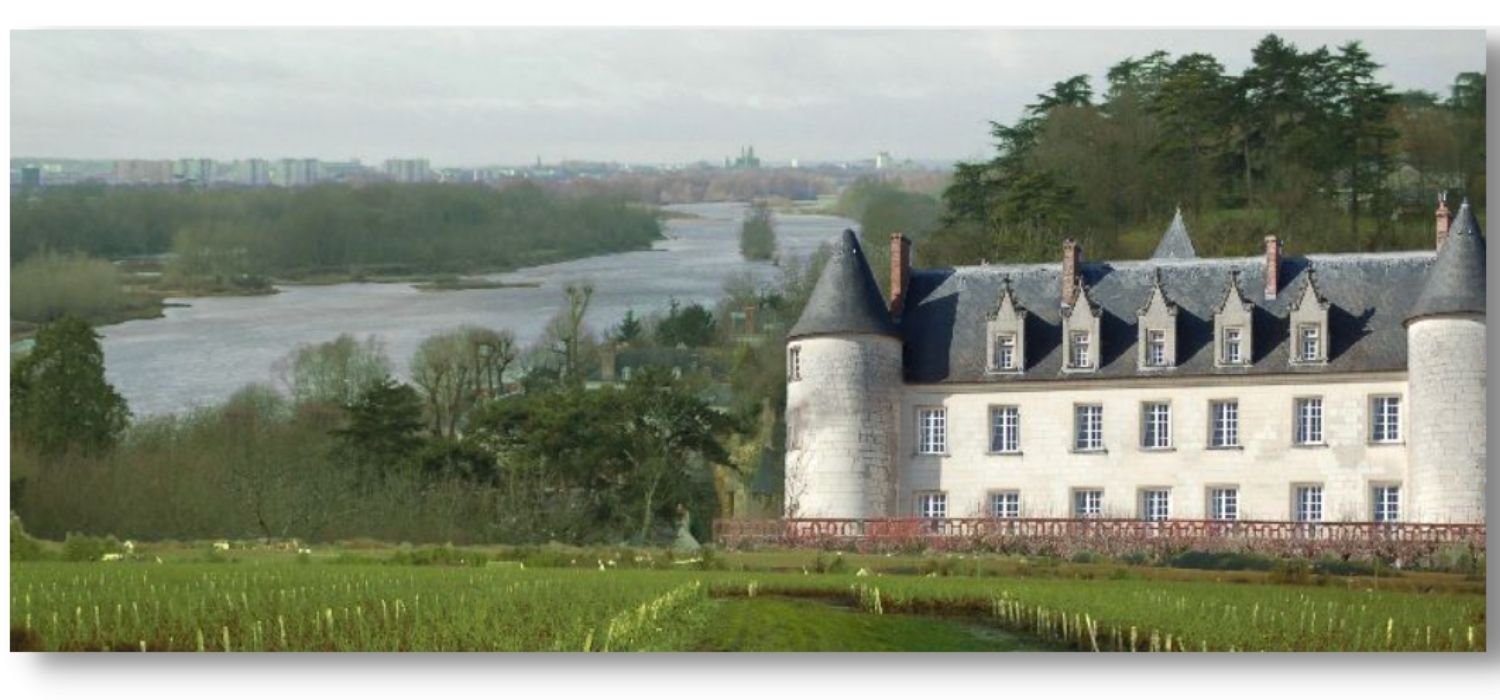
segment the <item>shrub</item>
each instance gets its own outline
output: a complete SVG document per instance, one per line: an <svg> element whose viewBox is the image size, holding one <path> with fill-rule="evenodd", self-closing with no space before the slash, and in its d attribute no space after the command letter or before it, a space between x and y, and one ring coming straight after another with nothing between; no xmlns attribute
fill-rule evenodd
<svg viewBox="0 0 1500 700"><path fill-rule="evenodd" d="M439 546L399 552L388 560L389 564L400 565L425 566L483 566L488 558L482 552L454 547L450 545Z"/></svg>
<svg viewBox="0 0 1500 700"><path fill-rule="evenodd" d="M839 574L848 572L848 566L841 553L837 553L831 558L824 553L820 552L814 562L813 568L816 573L824 573Z"/></svg>
<svg viewBox="0 0 1500 700"><path fill-rule="evenodd" d="M1295 558L1277 560L1271 570L1269 580L1275 583L1294 584L1307 584L1311 578L1311 567L1305 559Z"/></svg>
<svg viewBox="0 0 1500 700"><path fill-rule="evenodd" d="M117 539L112 535L104 538L88 536L75 533L68 533L64 541L62 558L66 561L77 562L100 561L105 553L123 553L123 549Z"/></svg>
<svg viewBox="0 0 1500 700"><path fill-rule="evenodd" d="M1197 550L1191 550L1178 554L1165 562L1168 567L1207 570L1242 571L1246 570L1269 571L1276 565L1276 561L1270 557L1246 552L1213 552Z"/></svg>
<svg viewBox="0 0 1500 700"><path fill-rule="evenodd" d="M934 574L945 577L953 575L957 566L957 560L950 557L945 557L941 558L930 558L924 561L919 570L923 575Z"/></svg>
<svg viewBox="0 0 1500 700"><path fill-rule="evenodd" d="M10 519L10 561L38 561L46 558L46 554L39 541L31 537L26 533L21 520L19 516L12 511Z"/></svg>

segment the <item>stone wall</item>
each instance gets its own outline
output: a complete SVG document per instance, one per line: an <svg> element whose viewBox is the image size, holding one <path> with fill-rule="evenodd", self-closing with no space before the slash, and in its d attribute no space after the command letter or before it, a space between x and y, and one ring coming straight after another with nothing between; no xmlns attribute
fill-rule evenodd
<svg viewBox="0 0 1500 700"><path fill-rule="evenodd" d="M1484 522L1485 510L1486 468L1486 324L1483 317L1439 317L1417 320L1408 329L1410 400L1409 440L1411 481L1410 496L1413 518L1428 522Z"/></svg>

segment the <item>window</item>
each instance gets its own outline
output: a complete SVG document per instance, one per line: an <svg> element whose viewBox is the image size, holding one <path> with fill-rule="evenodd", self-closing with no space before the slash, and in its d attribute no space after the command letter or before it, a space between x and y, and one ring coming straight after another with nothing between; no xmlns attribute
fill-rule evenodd
<svg viewBox="0 0 1500 700"><path fill-rule="evenodd" d="M1163 402L1148 402L1143 405L1143 420L1142 447L1148 449L1163 449L1171 447L1171 429L1170 404Z"/></svg>
<svg viewBox="0 0 1500 700"><path fill-rule="evenodd" d="M991 409L992 426L990 451L997 453L1019 453L1019 409L1014 406L998 406Z"/></svg>
<svg viewBox="0 0 1500 700"><path fill-rule="evenodd" d="M1318 361L1321 356L1321 344L1319 326L1310 324L1299 327L1299 360L1306 362Z"/></svg>
<svg viewBox="0 0 1500 700"><path fill-rule="evenodd" d="M1396 485L1380 485L1373 488L1372 500L1373 508L1373 521L1378 522L1397 522L1400 518L1400 487Z"/></svg>
<svg viewBox="0 0 1500 700"><path fill-rule="evenodd" d="M1020 500L1018 491L1004 491L991 493L991 513L993 518L1007 518L1012 519L1020 517Z"/></svg>
<svg viewBox="0 0 1500 700"><path fill-rule="evenodd" d="M1102 515L1102 490L1086 489L1088 490L1075 490L1074 495L1074 516L1078 518L1095 518Z"/></svg>
<svg viewBox="0 0 1500 700"><path fill-rule="evenodd" d="M1323 406L1321 398L1302 398L1296 400L1296 443L1303 445L1318 445L1323 443Z"/></svg>
<svg viewBox="0 0 1500 700"><path fill-rule="evenodd" d="M1239 513L1238 506L1238 488L1211 488L1209 492L1209 512L1211 520L1224 521L1231 521L1238 520Z"/></svg>
<svg viewBox="0 0 1500 700"><path fill-rule="evenodd" d="M1371 441L1379 443L1396 443L1401 441L1400 422L1400 398L1392 396L1373 397L1371 409L1372 424Z"/></svg>
<svg viewBox="0 0 1500 700"><path fill-rule="evenodd" d="M941 492L917 494L917 510L919 517L933 519L946 518L946 494Z"/></svg>
<svg viewBox="0 0 1500 700"><path fill-rule="evenodd" d="M995 343L995 368L1001 370L1016 370L1016 334L1006 333L998 336Z"/></svg>
<svg viewBox="0 0 1500 700"><path fill-rule="evenodd" d="M793 382L801 380L800 363L800 346L791 346L788 351L788 360L787 364L788 370L788 381Z"/></svg>
<svg viewBox="0 0 1500 700"><path fill-rule="evenodd" d="M1148 330L1147 365L1153 367L1167 367L1166 336L1165 331L1159 330Z"/></svg>
<svg viewBox="0 0 1500 700"><path fill-rule="evenodd" d="M1102 427L1102 418L1103 410L1102 405L1077 405L1075 409L1075 450L1084 451L1103 450Z"/></svg>
<svg viewBox="0 0 1500 700"><path fill-rule="evenodd" d="M1069 366L1073 368L1087 368L1091 366L1090 359L1090 337L1088 331L1073 331L1070 337L1070 351Z"/></svg>
<svg viewBox="0 0 1500 700"><path fill-rule="evenodd" d="M946 452L946 410L942 408L926 408L918 410L919 431L918 452L922 454L942 454Z"/></svg>
<svg viewBox="0 0 1500 700"><path fill-rule="evenodd" d="M1228 400L1210 402L1211 423L1210 448L1231 448L1239 446L1238 421L1238 406L1237 401Z"/></svg>
<svg viewBox="0 0 1500 700"><path fill-rule="evenodd" d="M1223 339L1222 360L1223 364L1239 364L1243 363L1242 328L1227 328L1224 332Z"/></svg>
<svg viewBox="0 0 1500 700"><path fill-rule="evenodd" d="M1154 522L1167 520L1170 516L1170 491L1165 489L1151 489L1142 491L1141 514L1143 520Z"/></svg>
<svg viewBox="0 0 1500 700"><path fill-rule="evenodd" d="M1323 520L1323 486L1298 486L1295 490L1295 520L1302 522L1317 522Z"/></svg>

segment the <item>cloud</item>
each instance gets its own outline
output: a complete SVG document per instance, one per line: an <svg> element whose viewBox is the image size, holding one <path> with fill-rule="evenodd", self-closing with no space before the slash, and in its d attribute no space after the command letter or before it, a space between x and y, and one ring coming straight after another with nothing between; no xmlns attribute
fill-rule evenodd
<svg viewBox="0 0 1500 700"><path fill-rule="evenodd" d="M751 142L770 159L863 158L880 149L915 157L960 158L981 156L988 147L988 119L1011 120L1033 96L1071 74L1088 73L1099 88L1109 64L1159 48L1178 54L1200 50L1215 54L1232 72L1242 70L1261 31L741 30L244 30L17 31L12 33L12 149L18 154L87 157L217 157L301 155L330 158L424 155L444 164L517 163L543 158L590 158L645 162L715 159ZM1484 69L1483 32L1381 31L1282 32L1304 48L1359 38L1386 67L1381 77L1399 87L1441 91L1458 71Z"/></svg>

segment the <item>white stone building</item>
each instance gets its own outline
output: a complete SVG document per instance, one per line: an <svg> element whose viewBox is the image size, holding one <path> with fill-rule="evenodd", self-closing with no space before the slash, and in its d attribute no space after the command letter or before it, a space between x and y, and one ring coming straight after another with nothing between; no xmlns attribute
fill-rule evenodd
<svg viewBox="0 0 1500 700"><path fill-rule="evenodd" d="M785 510L787 517L1067 517L1483 523L1485 507L1485 241L1467 202L1455 217L1438 208L1437 252L1284 256L1279 240L1268 236L1264 257L1199 259L1179 215L1149 261L1087 262L1071 240L1058 264L998 265L914 271L906 239L892 237L892 300L886 305L853 232L844 232L798 323L789 331Z"/></svg>

